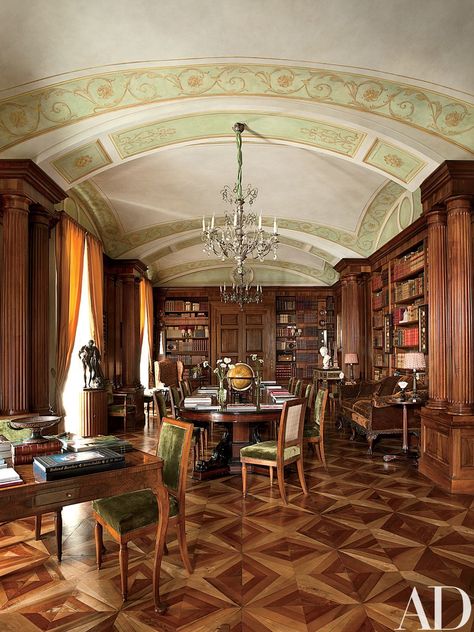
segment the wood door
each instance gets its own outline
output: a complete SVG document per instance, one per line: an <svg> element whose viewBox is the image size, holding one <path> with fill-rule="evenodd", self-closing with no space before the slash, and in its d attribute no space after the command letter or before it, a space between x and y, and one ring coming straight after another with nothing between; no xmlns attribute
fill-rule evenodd
<svg viewBox="0 0 474 632"><path fill-rule="evenodd" d="M248 306L243 310L239 310L238 306L215 303L211 305L211 364L214 368L217 358L230 357L233 363L238 362L245 362L252 365L250 356L255 353L264 359L264 366L263 375L264 379L273 379L275 369L275 318L273 306L265 305Z"/></svg>

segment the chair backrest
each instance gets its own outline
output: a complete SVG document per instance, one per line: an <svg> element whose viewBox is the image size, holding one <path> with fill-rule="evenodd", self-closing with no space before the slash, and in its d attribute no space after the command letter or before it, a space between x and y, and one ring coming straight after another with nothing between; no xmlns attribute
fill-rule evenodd
<svg viewBox="0 0 474 632"><path fill-rule="evenodd" d="M169 390L170 397L171 417L176 418L178 417L178 410L179 404L182 398L179 388L176 386L171 386Z"/></svg>
<svg viewBox="0 0 474 632"><path fill-rule="evenodd" d="M315 394L315 387L314 383L310 383L306 386L305 393L305 397L307 401L307 405L309 409L313 407L313 402Z"/></svg>
<svg viewBox="0 0 474 632"><path fill-rule="evenodd" d="M304 419L307 402L304 398L285 401L280 419L278 438L278 443L277 452L280 457L283 457L284 449L291 446L296 445L300 446L302 455L303 428L304 426Z"/></svg>
<svg viewBox="0 0 474 632"><path fill-rule="evenodd" d="M157 450L157 455L163 459L163 481L169 492L180 500L184 500L187 475L187 470L194 426L190 423L179 420L163 417L160 435Z"/></svg>
<svg viewBox="0 0 474 632"><path fill-rule="evenodd" d="M162 418L167 416L167 409L163 393L159 391L153 390L152 393L154 404L155 409L159 417L160 422L161 424Z"/></svg>
<svg viewBox="0 0 474 632"><path fill-rule="evenodd" d="M182 392L184 397L188 397L192 395L192 390L191 385L189 379L183 379L181 383Z"/></svg>
<svg viewBox="0 0 474 632"><path fill-rule="evenodd" d="M178 386L182 379L183 371L183 365L182 361L178 360L165 359L155 363L155 382L162 382L167 386Z"/></svg>
<svg viewBox="0 0 474 632"><path fill-rule="evenodd" d="M303 384L302 380L298 379L294 387L294 395L298 398L302 396L302 392Z"/></svg>
<svg viewBox="0 0 474 632"><path fill-rule="evenodd" d="M289 380L288 387L288 391L291 393L293 393L294 386L296 381L296 379L295 377L291 377Z"/></svg>
<svg viewBox="0 0 474 632"><path fill-rule="evenodd" d="M324 424L325 412L328 396L328 388L322 388L317 391L314 403L314 412L313 419L314 425L319 427L319 434L321 437L324 429Z"/></svg>

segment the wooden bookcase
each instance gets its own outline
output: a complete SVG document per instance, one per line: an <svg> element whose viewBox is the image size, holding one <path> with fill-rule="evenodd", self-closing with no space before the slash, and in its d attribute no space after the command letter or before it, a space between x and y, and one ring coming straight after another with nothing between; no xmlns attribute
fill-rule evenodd
<svg viewBox="0 0 474 632"><path fill-rule="evenodd" d="M162 316L163 345L166 357L173 360L182 360L184 367L184 378L191 378L192 367L209 359L209 302L207 296L192 296L184 293L180 296L176 295L164 297Z"/></svg>
<svg viewBox="0 0 474 632"><path fill-rule="evenodd" d="M383 262L373 270L371 279L372 343L372 354L373 380L379 380L397 371L404 372L404 357L407 352L421 351L427 355L427 292L425 274L426 252L424 239L419 238L403 249L399 249L392 258Z"/></svg>
<svg viewBox="0 0 474 632"><path fill-rule="evenodd" d="M335 313L334 294L326 292L321 292L321 288L296 290L291 293L278 292L275 298L276 320L276 364L275 379L282 384L287 383L290 377L311 381L313 376L313 370L322 364L322 357L318 351L323 345L329 348L331 357L335 357ZM298 335L292 335L292 330L296 330Z"/></svg>

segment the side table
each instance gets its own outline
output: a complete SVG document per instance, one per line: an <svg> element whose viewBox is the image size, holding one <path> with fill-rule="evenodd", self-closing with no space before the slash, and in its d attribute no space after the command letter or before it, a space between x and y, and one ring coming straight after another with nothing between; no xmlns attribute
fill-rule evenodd
<svg viewBox="0 0 474 632"><path fill-rule="evenodd" d="M391 405L398 405L403 407L402 426L402 451L394 454L386 454L383 458L384 462L389 462L398 459L412 459L417 460L419 456L418 452L410 452L408 445L408 407L421 406L421 401L410 399L403 400L393 398L395 399L389 401Z"/></svg>

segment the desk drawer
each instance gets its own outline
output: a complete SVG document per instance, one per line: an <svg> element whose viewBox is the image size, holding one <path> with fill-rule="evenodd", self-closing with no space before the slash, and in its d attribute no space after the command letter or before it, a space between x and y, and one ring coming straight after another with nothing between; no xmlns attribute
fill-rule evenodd
<svg viewBox="0 0 474 632"><path fill-rule="evenodd" d="M70 489L66 489L55 491L51 491L49 492L45 491L37 494L34 500L34 506L38 507L62 503L69 504L79 496L79 488L72 488Z"/></svg>

